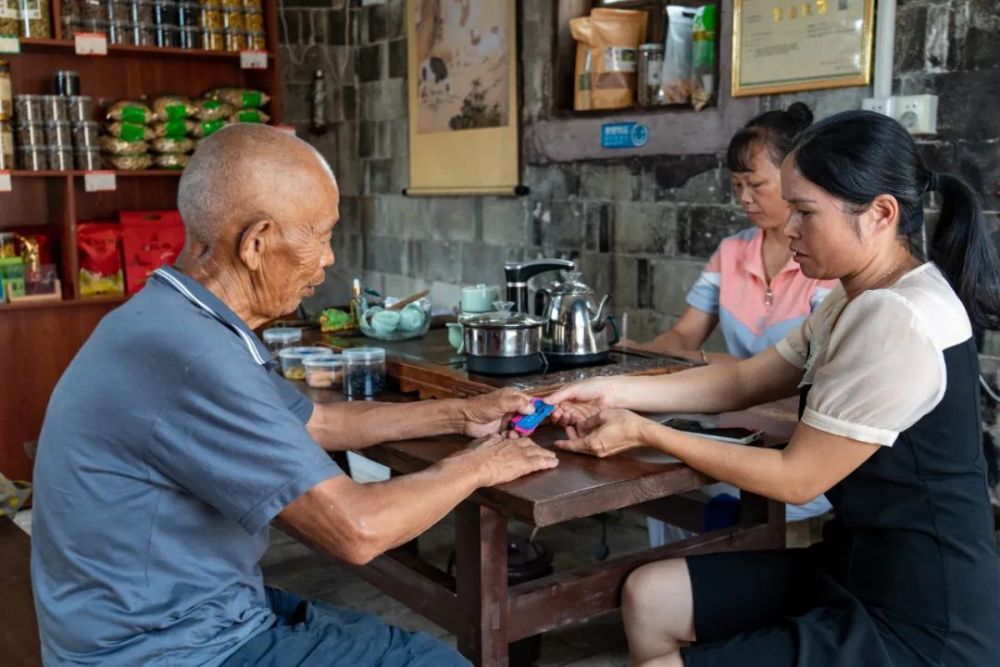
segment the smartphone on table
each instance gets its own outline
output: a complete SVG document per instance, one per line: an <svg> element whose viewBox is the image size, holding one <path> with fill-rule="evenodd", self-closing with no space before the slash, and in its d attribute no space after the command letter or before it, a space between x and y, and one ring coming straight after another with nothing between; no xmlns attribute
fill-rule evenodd
<svg viewBox="0 0 1000 667"><path fill-rule="evenodd" d="M742 427L717 427L709 426L695 419L669 417L659 421L664 425L677 430L728 443L745 445L759 440L762 434L761 430L754 430Z"/></svg>

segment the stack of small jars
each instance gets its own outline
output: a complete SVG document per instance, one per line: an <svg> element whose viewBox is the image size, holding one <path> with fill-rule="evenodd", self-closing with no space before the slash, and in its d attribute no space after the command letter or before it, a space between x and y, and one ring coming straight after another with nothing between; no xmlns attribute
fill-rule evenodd
<svg viewBox="0 0 1000 667"><path fill-rule="evenodd" d="M37 95L16 95L14 99L15 115L15 135L19 169L34 171L69 171L75 168L87 170L99 168L99 149L97 143L97 124L92 121L92 98L84 96Z"/></svg>
<svg viewBox="0 0 1000 667"><path fill-rule="evenodd" d="M71 39L79 32L106 33L110 44L169 48L200 49L219 51L237 51L266 48L262 0L63 0L62 20L64 38Z"/></svg>

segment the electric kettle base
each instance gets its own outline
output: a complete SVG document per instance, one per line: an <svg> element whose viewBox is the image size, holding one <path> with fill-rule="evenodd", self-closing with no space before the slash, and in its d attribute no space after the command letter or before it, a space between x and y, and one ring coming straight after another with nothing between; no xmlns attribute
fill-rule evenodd
<svg viewBox="0 0 1000 667"><path fill-rule="evenodd" d="M534 354L523 356L499 357L492 357L472 355L468 355L466 359L466 368L468 372L485 375L521 375L541 372L545 367L545 361L540 354Z"/></svg>
<svg viewBox="0 0 1000 667"><path fill-rule="evenodd" d="M602 364L609 362L610 356L610 351L606 350L601 352L585 354L556 354L549 352L544 353L550 367L563 368L569 368L591 366Z"/></svg>

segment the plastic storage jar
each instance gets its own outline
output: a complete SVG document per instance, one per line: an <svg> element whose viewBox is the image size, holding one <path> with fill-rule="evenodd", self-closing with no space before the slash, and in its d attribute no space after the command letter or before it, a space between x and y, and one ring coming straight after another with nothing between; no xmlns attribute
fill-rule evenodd
<svg viewBox="0 0 1000 667"><path fill-rule="evenodd" d="M349 398L370 398L378 395L385 389L385 352L383 348L364 347L344 350L343 356L344 366L344 393Z"/></svg>
<svg viewBox="0 0 1000 667"><path fill-rule="evenodd" d="M278 354L284 378L291 380L305 380L305 372L304 361L307 357L319 355L329 355L330 351L328 348L320 347L288 347L281 350Z"/></svg>
<svg viewBox="0 0 1000 667"><path fill-rule="evenodd" d="M302 329L291 327L274 327L262 331L262 338L272 355L277 355L281 349L298 345L302 339Z"/></svg>
<svg viewBox="0 0 1000 667"><path fill-rule="evenodd" d="M341 387L343 380L343 371L344 363L341 355L312 355L304 359L306 385L313 388L332 388Z"/></svg>

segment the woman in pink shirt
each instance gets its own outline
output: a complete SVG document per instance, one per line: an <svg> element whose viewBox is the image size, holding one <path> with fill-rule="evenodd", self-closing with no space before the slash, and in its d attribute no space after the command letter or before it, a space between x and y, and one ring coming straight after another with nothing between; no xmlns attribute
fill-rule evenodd
<svg viewBox="0 0 1000 667"><path fill-rule="evenodd" d="M731 172L734 195L742 206L753 226L723 240L687 296L688 307L672 328L638 348L661 353L699 351L703 362L730 362L751 357L778 343L801 323L830 292L837 281L812 279L804 275L794 260L783 229L792 211L781 195L780 164L799 133L811 124L813 116L807 105L795 102L786 110L768 111L754 118L732 138L727 151L727 165ZM803 505L787 505L786 518L790 523L825 514L831 507L826 498L821 496ZM710 521L728 505L718 495L729 494L731 508L740 492L730 485L716 484L704 489L717 498L709 510ZM658 546L684 535L654 518L648 521L651 546ZM706 353L701 347L716 327L720 325L728 353Z"/></svg>
<svg viewBox="0 0 1000 667"><path fill-rule="evenodd" d="M832 289L834 282L811 279L802 274L792 255L782 230L790 215L789 205L781 198L780 163L796 136L812 122L813 115L805 104L793 103L788 109L766 112L753 119L733 137L728 148L727 165L731 172L734 194L754 226L723 240L687 296L688 307L671 329L638 348L662 353L700 351L703 361L729 361L748 358L777 343L793 330ZM706 354L701 347L717 326L721 326L728 354Z"/></svg>

